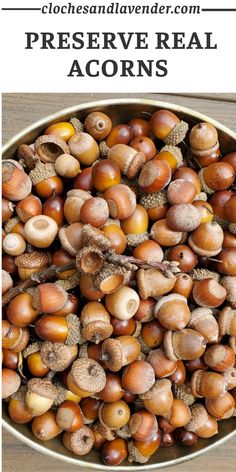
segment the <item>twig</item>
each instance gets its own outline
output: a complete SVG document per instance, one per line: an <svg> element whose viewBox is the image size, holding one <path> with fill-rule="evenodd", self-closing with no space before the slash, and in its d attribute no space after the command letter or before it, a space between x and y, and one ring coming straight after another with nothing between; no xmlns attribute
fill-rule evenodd
<svg viewBox="0 0 236 472"><path fill-rule="evenodd" d="M24 292L29 288L45 282L51 279L55 279L58 273L73 269L75 268L75 261L73 261L64 265L58 266L53 265L43 271L32 274L31 277L9 290L2 298L2 306L4 306L10 302L13 298L20 294ZM151 268L155 268L159 270L167 277L171 277L173 273L181 272L178 268L178 263L173 261L155 262L148 261L148 262L135 258L131 256L119 255L118 260L119 265L130 263L137 267L133 269L137 269L136 270L140 267L146 269ZM114 262L114 258L110 253L110 256L108 252L105 256L105 260Z"/></svg>

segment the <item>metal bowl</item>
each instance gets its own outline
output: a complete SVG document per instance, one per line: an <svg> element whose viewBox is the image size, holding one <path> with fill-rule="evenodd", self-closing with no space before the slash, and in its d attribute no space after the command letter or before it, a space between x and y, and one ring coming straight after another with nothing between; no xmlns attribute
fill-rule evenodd
<svg viewBox="0 0 236 472"><path fill-rule="evenodd" d="M83 104L68 108L47 117L39 121L28 127L8 141L3 148L3 158L12 158L18 146L23 143L31 143L50 124L58 121L67 120L73 116L77 116L83 120L92 111L99 110L108 114L112 119L113 123L120 122L125 122L134 117L147 118L156 110L166 108L178 114L181 119L186 120L191 126L200 121L206 121L211 123L217 128L221 145L221 149L224 154L236 150L236 133L219 123L204 115L186 108L163 102L153 100L137 99L112 99L99 101ZM195 446L188 448L177 445L167 449L163 448L159 449L151 458L147 464L143 465L124 463L116 468L117 471L122 471L151 470L180 463L196 457L222 444L228 439L232 438L236 432L236 418L230 418L219 423L219 434L209 439L200 439ZM62 460L80 467L109 471L110 467L102 464L99 452L91 451L86 457L77 457L63 446L59 438L54 439L44 443L36 439L31 432L29 425L19 425L12 422L7 413L7 404L3 405L3 424L6 429L19 439L29 446L38 451L57 459Z"/></svg>

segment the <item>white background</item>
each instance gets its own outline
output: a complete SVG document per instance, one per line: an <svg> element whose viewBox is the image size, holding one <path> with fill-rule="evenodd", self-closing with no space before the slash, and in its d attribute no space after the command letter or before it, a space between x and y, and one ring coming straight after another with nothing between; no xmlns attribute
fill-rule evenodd
<svg viewBox="0 0 236 472"><path fill-rule="evenodd" d="M144 92L236 92L236 35L235 31L236 19L236 13L202 13L198 15L153 15L145 16L139 15L133 16L125 15L43 15L39 12L11 12L1 11L1 44L2 48L1 74L2 92L80 92L123 92L127 93ZM126 51L121 48L116 51L88 50L40 50L40 45L32 50L25 50L26 40L25 35L26 31L38 32L47 31L55 33L59 31L73 32L78 31L114 32L145 31L149 32L149 50L136 50L131 47ZM123 78L118 76L111 78L106 78L101 75L99 78L77 77L69 78L67 75L74 59L78 59L82 69L89 59L99 59L101 63L108 59L133 59L153 60L168 59L168 75L164 77ZM204 32L213 32L213 39L218 45L218 50L155 50L155 31L170 32L174 31L185 32L186 36L195 31L202 37ZM159 4L178 4L189 5L198 4L205 8L236 8L235 0L190 0L168 1L164 0ZM39 7L50 2L46 0L1 0L1 7ZM102 4L111 3L111 0L71 0L73 4ZM124 4L150 4L155 2L151 0L120 0ZM68 0L54 0L53 5L68 4Z"/></svg>

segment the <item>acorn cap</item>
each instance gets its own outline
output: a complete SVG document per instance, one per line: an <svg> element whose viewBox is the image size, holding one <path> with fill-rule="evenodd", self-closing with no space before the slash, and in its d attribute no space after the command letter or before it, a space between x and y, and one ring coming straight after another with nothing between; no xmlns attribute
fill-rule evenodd
<svg viewBox="0 0 236 472"><path fill-rule="evenodd" d="M30 355L34 353L39 352L43 343L42 341L37 341L33 343L28 345L23 351L23 356L25 359Z"/></svg>
<svg viewBox="0 0 236 472"><path fill-rule="evenodd" d="M164 392L166 392L167 387L170 391L171 389L171 381L168 379L158 379L160 380L156 380L154 384L148 391L143 394L140 394L139 397L142 400L148 400L154 398L155 398L156 394Z"/></svg>
<svg viewBox="0 0 236 472"><path fill-rule="evenodd" d="M111 218L108 218L103 226L103 228L110 225L118 225L116 226L121 227L121 224L119 220Z"/></svg>
<svg viewBox="0 0 236 472"><path fill-rule="evenodd" d="M236 313L236 310L232 310L232 308L230 307L224 307L220 312L218 319L219 328L220 332L220 335L224 336L224 335L229 333L227 333L227 329L228 323L230 326L230 323L233 316L234 318L234 313Z"/></svg>
<svg viewBox="0 0 236 472"><path fill-rule="evenodd" d="M219 141L217 140L215 145L208 149L200 150L196 149L192 147L191 146L191 151L195 156L200 157L205 157L210 156L219 149Z"/></svg>
<svg viewBox="0 0 236 472"><path fill-rule="evenodd" d="M63 441L64 445L68 448L68 445L71 451L78 455L85 455L92 449L94 442L94 436L92 431L88 426L84 425L74 432L73 433L67 432L64 433L63 437Z"/></svg>
<svg viewBox="0 0 236 472"><path fill-rule="evenodd" d="M116 433L115 431L108 428L105 424L97 423L94 425L93 426L93 430L101 434L106 440L111 441L116 438Z"/></svg>
<svg viewBox="0 0 236 472"><path fill-rule="evenodd" d="M205 192L201 192L195 196L193 200L194 201L204 201L206 202L208 198L207 194Z"/></svg>
<svg viewBox="0 0 236 472"><path fill-rule="evenodd" d="M236 235L236 223L229 223L229 224L228 228L231 233Z"/></svg>
<svg viewBox="0 0 236 472"><path fill-rule="evenodd" d="M200 281L207 278L212 278L218 282L219 282L220 278L220 275L217 273L204 268L196 268L191 271L189 275L191 276L193 280L198 281Z"/></svg>
<svg viewBox="0 0 236 472"><path fill-rule="evenodd" d="M208 414L206 409L202 404L194 403L191 408L191 419L190 421L185 427L187 431L196 432L201 428L208 419Z"/></svg>
<svg viewBox="0 0 236 472"><path fill-rule="evenodd" d="M106 294L113 293L126 283L128 276L127 270L123 267L110 263L105 263L102 269L99 273L94 280L94 286L102 292Z"/></svg>
<svg viewBox="0 0 236 472"><path fill-rule="evenodd" d="M61 279L56 281L55 283L60 286L65 290L67 291L72 289L78 286L79 285L80 275L79 273L75 273L70 277L66 279Z"/></svg>
<svg viewBox="0 0 236 472"><path fill-rule="evenodd" d="M194 403L196 399L193 394L192 394L190 389L187 388L185 384L178 385L174 384L173 385L173 389L174 395L176 399L180 399L184 401L186 405L190 406Z"/></svg>
<svg viewBox="0 0 236 472"><path fill-rule="evenodd" d="M78 318L75 314L70 314L66 316L66 320L68 325L68 331L67 338L65 342L68 346L70 346L76 344L80 344L83 342L80 330L80 322Z"/></svg>
<svg viewBox="0 0 236 472"><path fill-rule="evenodd" d="M82 336L88 341L95 342L93 343L97 344L111 336L113 331L113 326L109 323L104 322L100 321L95 321L86 325L82 328Z"/></svg>
<svg viewBox="0 0 236 472"><path fill-rule="evenodd" d="M78 118L74 117L70 119L70 122L73 126L76 132L76 133L81 132L84 130L84 126L83 124Z"/></svg>
<svg viewBox="0 0 236 472"><path fill-rule="evenodd" d="M25 253L14 258L14 261L17 266L18 267L31 269L44 267L48 265L50 261L48 253L41 252L37 251L33 251L32 253Z"/></svg>
<svg viewBox="0 0 236 472"><path fill-rule="evenodd" d="M13 217L6 221L5 225L4 226L4 230L6 234L10 233L16 224L20 222L20 218L18 216L14 216L16 217Z"/></svg>
<svg viewBox="0 0 236 472"><path fill-rule="evenodd" d="M236 355L236 336L230 336L229 339L229 345L233 350Z"/></svg>
<svg viewBox="0 0 236 472"><path fill-rule="evenodd" d="M149 235L147 231L146 232L140 233L131 233L126 235L127 246L130 247L136 247L140 245L143 242L149 239Z"/></svg>
<svg viewBox="0 0 236 472"><path fill-rule="evenodd" d="M43 364L44 364L50 369L56 372L64 371L75 359L77 357L77 353L72 355L71 350L69 346L61 343L44 342L41 347L40 352Z"/></svg>
<svg viewBox="0 0 236 472"><path fill-rule="evenodd" d="M106 157L107 156L110 149L107 145L105 141L100 141L99 146L100 154L102 157Z"/></svg>
<svg viewBox="0 0 236 472"><path fill-rule="evenodd" d="M208 187L204 179L204 168L203 168L199 171L198 175L200 180L201 186L202 190L208 194L212 194L216 191Z"/></svg>
<svg viewBox="0 0 236 472"><path fill-rule="evenodd" d="M135 462L143 464L144 463L148 462L150 456L143 456L134 445L133 441L129 441L127 445L129 454L128 458L128 462Z"/></svg>
<svg viewBox="0 0 236 472"><path fill-rule="evenodd" d="M112 243L109 238L107 238L103 232L87 223L86 225L84 225L81 231L82 242L84 246L89 244L90 245L94 245L98 247L101 251L106 251L112 248Z"/></svg>
<svg viewBox="0 0 236 472"><path fill-rule="evenodd" d="M76 248L72 246L72 245L69 241L66 234L66 230L68 226L67 226L59 229L58 236L61 244L63 248L66 251L71 255L74 256L76 256L77 250Z"/></svg>
<svg viewBox="0 0 236 472"><path fill-rule="evenodd" d="M127 439L131 437L130 429L129 428L128 424L127 424L121 428L117 429L116 432L117 437L124 438L122 439Z"/></svg>
<svg viewBox="0 0 236 472"><path fill-rule="evenodd" d="M175 146L182 142L184 139L187 133L189 127L187 123L181 120L171 131L166 138L163 139L164 143L171 146Z"/></svg>
<svg viewBox="0 0 236 472"><path fill-rule="evenodd" d="M36 155L32 147L26 144L23 144L19 146L17 153L18 158L21 163L22 160L22 164L26 167L31 170L35 168L36 164L39 159L39 156Z"/></svg>
<svg viewBox="0 0 236 472"><path fill-rule="evenodd" d="M214 214L212 222L213 221L214 221L220 225L223 229L227 229L229 224L228 223L227 221L219 217L218 215Z"/></svg>
<svg viewBox="0 0 236 472"><path fill-rule="evenodd" d="M54 386L56 387L57 391L57 396L54 401L53 404L53 406L58 406L66 399L66 395L68 391L66 388L64 388L62 384L57 380L54 381Z"/></svg>
<svg viewBox="0 0 236 472"><path fill-rule="evenodd" d="M143 194L141 197L140 201L140 205L144 207L146 210L151 209L162 205L168 203L167 192L166 190L162 190L162 191L155 193Z"/></svg>
<svg viewBox="0 0 236 472"><path fill-rule="evenodd" d="M225 276L220 279L220 284L225 288L227 295L226 300L231 304L233 308L236 308L236 276Z"/></svg>
<svg viewBox="0 0 236 472"><path fill-rule="evenodd" d="M104 340L102 347L102 359L105 363L109 363L109 369L115 372L118 371L122 368L123 362L123 358L122 349L120 343L115 339L111 338Z"/></svg>
<svg viewBox="0 0 236 472"><path fill-rule="evenodd" d="M51 381L45 378L33 378L28 381L28 382L27 386L29 391L38 395L42 397L50 399L55 400L57 396L57 390L55 386L53 385Z"/></svg>
<svg viewBox="0 0 236 472"><path fill-rule="evenodd" d="M171 145L166 145L160 150L160 154L162 152L168 152L172 154L175 158L177 162L177 170L183 163L183 158L181 150L179 147Z"/></svg>
<svg viewBox="0 0 236 472"><path fill-rule="evenodd" d="M90 274L94 275L98 273L101 269L103 265L104 261L104 257L100 248L95 245L89 244L91 245L85 246L81 249L81 250L77 252L76 259L76 267L77 269L85 274Z"/></svg>
<svg viewBox="0 0 236 472"><path fill-rule="evenodd" d="M25 399L27 391L27 386L25 385L21 385L19 389L9 397L12 399L21 401L25 401Z"/></svg>
<svg viewBox="0 0 236 472"><path fill-rule="evenodd" d="M36 185L41 182L57 175L56 173L54 164L49 163L45 164L40 161L38 161L34 169L30 171L29 176L31 180L33 185Z"/></svg>
<svg viewBox="0 0 236 472"><path fill-rule="evenodd" d="M166 295L161 297L157 302L154 308L154 315L156 315L162 306L166 304L166 303L173 302L176 300L181 301L187 304L187 300L184 296L177 293L171 293L170 295Z"/></svg>
<svg viewBox="0 0 236 472"><path fill-rule="evenodd" d="M101 391L105 387L106 381L106 375L104 370L100 364L96 361L92 359L78 359L73 362L71 369L71 374L76 385L81 389L92 393L96 393Z"/></svg>
<svg viewBox="0 0 236 472"><path fill-rule="evenodd" d="M204 318L213 316L213 310L210 308L204 307L200 307L195 309L192 312L189 320L188 327L190 327L195 323Z"/></svg>
<svg viewBox="0 0 236 472"><path fill-rule="evenodd" d="M123 173L128 177L126 178L131 179L135 177L141 169L146 161L145 154L142 152L137 152L133 158L132 156L131 162L127 161L127 163L123 171Z"/></svg>
<svg viewBox="0 0 236 472"><path fill-rule="evenodd" d="M51 163L55 161L59 155L64 154L71 154L68 146L64 140L55 134L51 134L49 135L42 135L37 138L34 144L34 149L37 154L42 161L46 163Z"/></svg>

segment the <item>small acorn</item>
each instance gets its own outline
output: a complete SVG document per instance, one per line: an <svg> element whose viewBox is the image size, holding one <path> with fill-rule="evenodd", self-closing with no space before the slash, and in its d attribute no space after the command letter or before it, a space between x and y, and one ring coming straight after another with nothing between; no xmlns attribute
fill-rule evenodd
<svg viewBox="0 0 236 472"><path fill-rule="evenodd" d="M50 380L46 379L47 378L42 379L38 378L32 378L27 385L28 390L27 391L25 399L26 405L28 409L33 416L37 416L41 415L50 409L57 395L57 390Z"/></svg>
<svg viewBox="0 0 236 472"><path fill-rule="evenodd" d="M218 135L216 128L212 124L203 122L196 125L191 129L189 139L191 148L191 152L196 156L200 156L201 157L210 155L214 152L218 150L219 146Z"/></svg>
<svg viewBox="0 0 236 472"><path fill-rule="evenodd" d="M157 110L151 117L150 123L151 125L151 130L155 137L164 141L168 145L176 146L177 145L184 140L185 137L188 130L188 124L181 120L172 112L168 110Z"/></svg>

